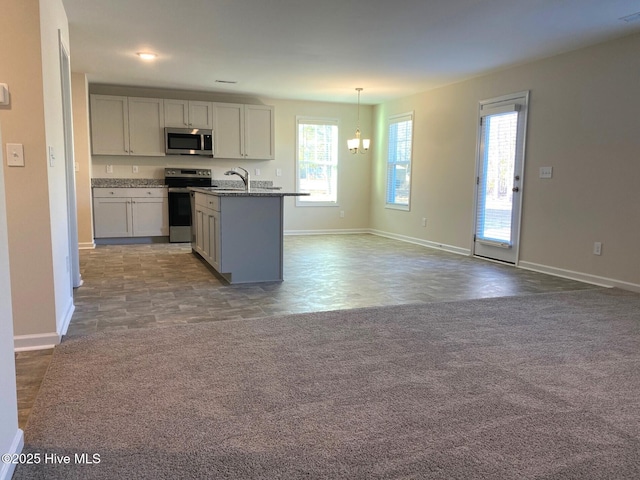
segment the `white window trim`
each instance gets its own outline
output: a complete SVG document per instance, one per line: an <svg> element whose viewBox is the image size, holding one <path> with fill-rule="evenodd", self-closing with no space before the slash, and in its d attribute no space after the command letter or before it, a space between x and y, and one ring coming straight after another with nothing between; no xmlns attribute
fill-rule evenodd
<svg viewBox="0 0 640 480"><path fill-rule="evenodd" d="M414 160L414 137L415 127L414 111L389 116L386 125L386 149L385 168L386 172L385 177L385 208L390 210L409 211L411 210L411 200L413 188L412 186L413 178L412 172ZM388 151L389 127L392 123L396 123L410 119L412 123L411 140L411 159L409 167L410 178L409 183L409 195L408 204L387 203L388 193L387 189L388 185Z"/></svg>
<svg viewBox="0 0 640 480"><path fill-rule="evenodd" d="M298 134L299 124L302 123L330 125L334 125L338 127L338 137L340 134L340 124L339 119L328 117L296 116L295 129L295 179L296 191L300 191L299 178L299 160L298 156L299 152L299 141ZM338 178L338 190L336 194L336 202L316 201L308 201L306 202L296 195L295 202L296 207L340 207L339 200L340 193L339 184L339 176ZM338 152L338 168L339 170L340 156Z"/></svg>

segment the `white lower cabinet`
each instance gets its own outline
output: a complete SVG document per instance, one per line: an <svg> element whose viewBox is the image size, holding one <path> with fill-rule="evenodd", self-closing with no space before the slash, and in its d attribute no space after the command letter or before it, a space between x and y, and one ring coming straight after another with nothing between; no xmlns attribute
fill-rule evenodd
<svg viewBox="0 0 640 480"><path fill-rule="evenodd" d="M95 239L102 238L141 237L166 236L169 234L168 209L168 193L166 188L93 188L94 234Z"/></svg>

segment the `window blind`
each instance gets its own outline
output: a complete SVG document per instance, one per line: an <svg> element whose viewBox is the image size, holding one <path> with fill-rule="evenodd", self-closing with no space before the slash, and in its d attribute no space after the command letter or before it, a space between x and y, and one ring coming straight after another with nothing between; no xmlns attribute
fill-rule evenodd
<svg viewBox="0 0 640 480"><path fill-rule="evenodd" d="M514 164L515 160L518 119L518 113L511 108L482 116L482 123L481 136L483 152L483 163L478 179L478 187L480 191L478 203L476 240L482 241L509 248L512 244L511 231L513 199Z"/></svg>

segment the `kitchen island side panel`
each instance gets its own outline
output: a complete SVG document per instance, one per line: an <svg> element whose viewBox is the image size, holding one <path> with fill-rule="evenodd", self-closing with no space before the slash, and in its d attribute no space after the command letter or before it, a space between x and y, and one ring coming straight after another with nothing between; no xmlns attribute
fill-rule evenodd
<svg viewBox="0 0 640 480"><path fill-rule="evenodd" d="M277 281L283 281L283 196L266 197L244 196L221 196L220 201L220 238L221 246L220 273L231 283L243 283Z"/></svg>

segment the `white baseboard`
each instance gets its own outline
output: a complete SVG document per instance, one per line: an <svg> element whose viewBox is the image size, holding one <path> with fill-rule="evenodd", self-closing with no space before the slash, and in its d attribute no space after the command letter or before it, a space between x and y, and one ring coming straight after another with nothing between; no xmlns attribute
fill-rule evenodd
<svg viewBox="0 0 640 480"><path fill-rule="evenodd" d="M578 272L525 261L520 261L517 266L521 268L551 275L605 287L615 287L640 293L640 285L619 280Z"/></svg>
<svg viewBox="0 0 640 480"><path fill-rule="evenodd" d="M56 345L60 344L61 339L61 335L54 332L43 334L21 335L14 336L14 352L37 350L41 350L54 348Z"/></svg>
<svg viewBox="0 0 640 480"><path fill-rule="evenodd" d="M284 232L284 235L290 236L303 235L324 235L347 234L361 234L370 233L370 229L325 229L323 230L288 230Z"/></svg>
<svg viewBox="0 0 640 480"><path fill-rule="evenodd" d="M66 311L62 319L58 328L58 332L54 333L35 334L27 335L14 335L14 352L50 349L59 344L62 338L66 333L70 324L75 308L73 301L70 301Z"/></svg>
<svg viewBox="0 0 640 480"><path fill-rule="evenodd" d="M18 429L8 452L0 452L3 454L8 454L13 455L21 453L24 445L24 434L22 430ZM0 480L10 480L14 472L16 464L14 463L8 463L0 462Z"/></svg>
<svg viewBox="0 0 640 480"><path fill-rule="evenodd" d="M65 335L68 329L73 314L75 310L75 306L72 299L71 299L70 303L58 329L59 336L61 337Z"/></svg>
<svg viewBox="0 0 640 480"><path fill-rule="evenodd" d="M417 238L371 229L370 228L369 232L376 235L401 241L415 244L456 254L467 256L471 255L470 249L463 248L445 244L439 243Z"/></svg>
<svg viewBox="0 0 640 480"><path fill-rule="evenodd" d="M81 242L78 244L78 248L81 250L86 249L94 249L96 248L96 244L92 241L93 242Z"/></svg>

